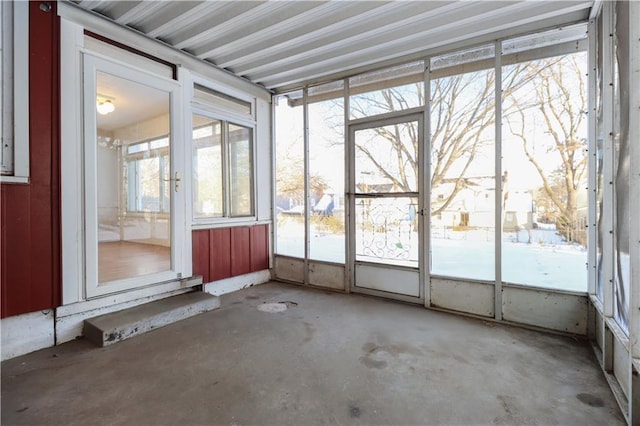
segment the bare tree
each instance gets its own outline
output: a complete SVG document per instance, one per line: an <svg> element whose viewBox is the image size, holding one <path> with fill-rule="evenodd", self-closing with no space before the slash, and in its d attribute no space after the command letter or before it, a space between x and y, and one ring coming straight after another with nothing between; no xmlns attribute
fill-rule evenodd
<svg viewBox="0 0 640 426"><path fill-rule="evenodd" d="M524 64L520 68L526 68L534 72L535 77L521 92L513 92L507 102L510 106L506 121L512 134L520 140L526 157L534 167L541 179L543 192L558 213L557 220L561 232L567 239L573 239L572 232L576 226L578 207L577 199L580 185L584 183L587 170L586 140L578 134L584 126L587 99L584 72L574 54L560 58L545 59ZM559 167L551 173L544 168L543 156L536 156L536 150L555 154L560 163ZM541 128L549 137L549 142L536 141L536 135ZM537 129L533 117L539 118L543 124Z"/></svg>
<svg viewBox="0 0 640 426"><path fill-rule="evenodd" d="M301 138L295 137L289 140L278 140L276 150L276 154L278 159L276 168L277 184L277 193L292 199L300 205L304 203L304 160L303 155ZM327 190L328 185L324 178L312 172L309 177L309 185L310 193L318 195L322 194Z"/></svg>
<svg viewBox="0 0 640 426"><path fill-rule="evenodd" d="M462 189L471 184L467 171L484 146L494 142L492 127L495 122L495 72L491 69L442 77L431 80L431 187L433 191L447 182L447 191L437 205L432 206L432 216L440 213L448 207ZM404 192L417 191L418 167L418 128L403 123L374 129L382 141L386 141L389 155L385 159L393 158L394 164L381 161L380 148L373 148L366 144L356 143L356 150L373 164L380 175L392 182L397 189ZM385 89L375 92L352 97L351 102L352 113L357 117L380 113L397 111L425 104L422 84L416 84ZM507 96L533 79L535 71L522 67L510 70L502 74L506 89L502 96Z"/></svg>

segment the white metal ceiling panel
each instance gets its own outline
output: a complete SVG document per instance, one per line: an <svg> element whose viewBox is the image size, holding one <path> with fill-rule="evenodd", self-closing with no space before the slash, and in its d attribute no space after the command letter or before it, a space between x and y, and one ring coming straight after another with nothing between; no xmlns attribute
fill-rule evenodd
<svg viewBox="0 0 640 426"><path fill-rule="evenodd" d="M283 91L310 83L348 75L385 64L390 65L468 43L485 42L498 38L555 27L586 20L594 0L538 1L301 1L115 1L75 0L80 7L98 13L115 22L129 27L275 91Z"/></svg>

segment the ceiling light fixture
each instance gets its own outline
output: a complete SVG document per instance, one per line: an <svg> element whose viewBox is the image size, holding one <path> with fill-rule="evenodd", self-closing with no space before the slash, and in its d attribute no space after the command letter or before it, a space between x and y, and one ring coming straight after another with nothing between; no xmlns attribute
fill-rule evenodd
<svg viewBox="0 0 640 426"><path fill-rule="evenodd" d="M100 96L97 99L97 103L96 108L98 113L102 115L106 115L113 112L115 110L115 106L112 100L106 97Z"/></svg>

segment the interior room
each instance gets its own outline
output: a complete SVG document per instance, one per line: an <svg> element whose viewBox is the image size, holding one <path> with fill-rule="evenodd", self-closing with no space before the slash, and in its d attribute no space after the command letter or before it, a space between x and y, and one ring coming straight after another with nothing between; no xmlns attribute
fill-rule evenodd
<svg viewBox="0 0 640 426"><path fill-rule="evenodd" d="M640 424L640 219L640 76L640 4L635 1L491 1L66 1L2 2L2 87L2 423L245 424Z"/></svg>

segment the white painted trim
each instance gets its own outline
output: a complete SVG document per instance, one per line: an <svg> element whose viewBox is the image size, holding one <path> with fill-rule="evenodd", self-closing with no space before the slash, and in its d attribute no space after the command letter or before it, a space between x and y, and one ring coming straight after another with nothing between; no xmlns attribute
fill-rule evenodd
<svg viewBox="0 0 640 426"><path fill-rule="evenodd" d="M430 58L426 57L424 61L423 84L423 90L425 102L423 116L423 154L422 165L423 175L422 179L423 185L422 193L423 199L421 206L422 210L422 241L423 251L421 255L422 272L421 284L424 288L423 298L425 307L430 307L432 302L431 268L432 264L431 235L431 173L432 151L431 122L431 75Z"/></svg>
<svg viewBox="0 0 640 426"><path fill-rule="evenodd" d="M261 87L219 68L212 64L194 57L140 33L131 28L120 25L94 13L89 12L70 2L58 2L58 15L82 26L93 32L118 41L146 52L152 55L182 66L227 86L269 101L272 93Z"/></svg>
<svg viewBox="0 0 640 426"><path fill-rule="evenodd" d="M630 259L635 260L631 262L630 280L631 284L630 307L630 336L632 336L632 354L634 358L640 358L640 217L637 213L640 209L640 27L632 22L640 22L640 2L629 2L629 9L630 13L629 20L630 24L629 29L630 65L629 107L630 115L629 119L630 163L630 212L637 212L630 217ZM640 406L640 397L636 402ZM639 411L640 407L636 407Z"/></svg>
<svg viewBox="0 0 640 426"><path fill-rule="evenodd" d="M218 82L210 78L194 72L191 72L191 83L188 89L189 99L194 99L194 90L193 85L198 84L240 100L251 104L251 115L246 115L230 112L234 117L238 117L242 120L247 120L255 122L256 110L256 97L248 95L246 91L242 91L224 84Z"/></svg>
<svg viewBox="0 0 640 426"><path fill-rule="evenodd" d="M629 117L627 118L629 125L628 139L629 143L630 168L629 197L630 202L629 211L637 214L631 213L629 218L630 222L629 237L630 249L629 256L631 260L630 268L629 323L629 349L630 353L627 379L630 384L629 390L630 394L627 418L630 424L640 424L640 380L638 366L640 362L640 217L637 213L640 209L640 29L637 23L640 19L640 2L629 2L629 32L628 36L629 52Z"/></svg>
<svg viewBox="0 0 640 426"><path fill-rule="evenodd" d="M98 316L130 308L192 291L191 287L184 287L182 282L168 284L163 288L156 287L153 292L149 291L147 296L141 296L138 291L139 297L127 300L132 294L126 293L127 299L122 299L111 297L100 299L59 308L56 311L55 327L56 331L56 345L64 343L75 339L83 335L83 330L84 320ZM176 285L183 286L176 289ZM159 289L164 292L158 293Z"/></svg>
<svg viewBox="0 0 640 426"><path fill-rule="evenodd" d="M344 200L345 216L345 275L344 280L346 293L350 293L351 289L354 284L355 258L351 250L352 244L354 240L354 233L351 232L352 226L351 194L355 192L355 185L351 187L351 177L354 173L351 168L351 159L353 154L350 147L350 136L347 127L350 117L350 113L349 78L344 78L343 83L343 108L344 158L344 180L345 196Z"/></svg>
<svg viewBox="0 0 640 426"><path fill-rule="evenodd" d="M195 99L191 98L190 102L185 105L191 105L191 110L200 114L214 117L217 119L244 126L245 127L254 128L256 124L255 120L252 117L236 114L218 106ZM202 84L207 87L209 87L213 84ZM187 90L194 85L187 85Z"/></svg>
<svg viewBox="0 0 640 426"><path fill-rule="evenodd" d="M303 168L304 194L304 276L303 285L309 285L309 267L311 228L310 221L311 208L310 199L310 162L309 155L310 151L309 146L309 126L308 95L308 88L304 88L303 91Z"/></svg>
<svg viewBox="0 0 640 426"><path fill-rule="evenodd" d="M272 141L272 114L271 103L258 99L256 101L256 126L254 132L254 150L255 154L254 173L255 194L254 195L255 205L254 212L258 222L271 223L273 216L272 200L273 178L272 180L273 172L271 167L273 158Z"/></svg>
<svg viewBox="0 0 640 426"><path fill-rule="evenodd" d="M165 283L159 284L153 287L148 287L136 290L114 294L79 302L61 306L56 309L56 315L58 318L106 307L113 304L114 305L130 302L155 296L161 294L169 293L174 291L188 289L202 284L202 277L194 277L189 279L177 280Z"/></svg>
<svg viewBox="0 0 640 426"><path fill-rule="evenodd" d="M257 285L263 284L271 280L271 270L263 270L257 272L229 278L207 283L203 285L203 291L210 294L217 296L233 292Z"/></svg>
<svg viewBox="0 0 640 426"><path fill-rule="evenodd" d="M177 73L178 82L182 84L182 89L176 97L175 103L179 104L181 110L175 111L172 119L180 122L174 134L177 136L175 142L182 145L182 149L178 149L179 156L173 159L172 164L179 164L182 176L181 185L181 196L171 198L176 202L182 203L179 207L180 215L174 218L175 232L181 232L182 236L180 244L182 277L191 277L193 273L192 231L191 220L193 212L192 183L192 132L191 113L188 100L187 89L191 76L190 70L178 66Z"/></svg>
<svg viewBox="0 0 640 426"><path fill-rule="evenodd" d="M602 16L603 20L602 53L603 57L602 84L602 100L604 136L603 145L603 208L602 217L603 229L602 236L603 270L602 274L604 290L603 305L605 317L612 317L614 312L614 258L613 254L614 248L613 242L614 194L613 182L614 178L614 171L613 167L614 157L613 134L613 62L614 58L613 49L613 11L614 3L608 1L603 4ZM607 357L607 348L605 348L605 360Z"/></svg>
<svg viewBox="0 0 640 426"><path fill-rule="evenodd" d="M11 317L0 320L1 338L1 357L2 361L54 345L54 310L44 310Z"/></svg>
<svg viewBox="0 0 640 426"><path fill-rule="evenodd" d="M21 183L29 183L30 168L29 157L29 22L29 2L23 1L13 1L0 4L2 27L0 36L2 57L0 61L3 76L0 91L1 106L0 131L3 142L7 147L2 147L2 157L3 167L9 175L0 177L0 182Z"/></svg>
<svg viewBox="0 0 640 426"><path fill-rule="evenodd" d="M367 127L366 125L371 124L371 128L375 124L388 121L394 123L402 122L403 118L410 115L419 114L424 114L424 107L416 107L416 108L394 111L392 112L369 116L356 119L349 119L345 126L348 124L350 126L360 126L361 128ZM365 125L364 127L360 125Z"/></svg>
<svg viewBox="0 0 640 426"><path fill-rule="evenodd" d="M502 94L502 41L496 41L494 49L495 63L494 95L495 121L495 155L494 159L495 175L495 197L494 202L495 214L494 237L495 241L494 264L494 277L495 281L494 298L494 312L496 320L503 320L502 259L502 204L503 194L501 181L502 173Z"/></svg>
<svg viewBox="0 0 640 426"><path fill-rule="evenodd" d="M171 204L171 270L153 274L128 278L108 283L98 283L97 197L97 187L96 164L97 158L95 101L97 86L96 76L98 71L104 72L164 91L169 93L171 129L171 176L178 174L184 178L184 145L181 141L183 117L181 89L179 82L143 72L122 65L114 61L85 53L83 70L84 104L84 172L85 252L85 289L87 297L94 297L177 279L183 277L190 268L185 262L184 252L191 248L185 246L185 238L189 231L184 214L186 190L172 191Z"/></svg>
<svg viewBox="0 0 640 426"><path fill-rule="evenodd" d="M199 221L192 224L191 229L194 230L201 230L223 228L237 227L261 225L271 225L273 221L271 220L260 220L251 219L247 220L230 220L217 222L213 222Z"/></svg>
<svg viewBox="0 0 640 426"><path fill-rule="evenodd" d="M425 111L424 107L420 107L391 113L376 115L355 120L351 120L345 123L345 134L348 138L349 180L348 192L349 200L350 224L351 228L348 267L352 269L350 273L351 279L350 291L355 292L378 295L395 299L422 303L424 306L425 296L424 282L426 275L423 249L419 249L418 267L407 267L370 262L361 262L356 259L355 213L356 200L364 194L356 193L355 170L355 142L356 132L372 128L402 123L416 122L418 130L418 140L419 150L424 150ZM377 269L381 274L390 269L414 272L418 274L417 280L418 286L416 291L409 289L416 294L401 293L402 289L396 293L392 293L391 287L387 288L380 287L375 289L376 283L370 287L365 284L358 285L358 276L356 272L358 269L369 274L373 283L373 273L369 273L369 269ZM422 209L420 191L413 193L377 193L376 196L385 197L413 197L418 198L418 204ZM424 155L419 153L419 162L424 161ZM419 170L424 173L424 165L419 163ZM424 225L419 226L420 231L424 231ZM396 288L404 283L397 282ZM420 224L425 219L420 219Z"/></svg>
<svg viewBox="0 0 640 426"><path fill-rule="evenodd" d="M29 141L30 137L29 128L29 13L29 2L14 1L14 47L13 51L14 59L14 95L13 100L14 110L13 114L14 122L14 131L13 135L14 145L14 165L13 174L17 177L29 177L30 173L29 154Z"/></svg>
<svg viewBox="0 0 640 426"><path fill-rule="evenodd" d="M593 0L593 4L590 11L589 19L592 20L596 19L600 12L602 8L602 4L604 0Z"/></svg>
<svg viewBox="0 0 640 426"><path fill-rule="evenodd" d="M20 184L29 184L30 182L30 178L28 177L7 176L6 176L0 176L0 181L1 183Z"/></svg>
<svg viewBox="0 0 640 426"><path fill-rule="evenodd" d="M588 184L587 188L588 192L587 226L588 270L588 293L595 296L597 292L597 180L596 172L597 162L597 107L596 103L597 83L597 28L596 19L591 19L588 25L588 84L587 88L588 96L587 116L588 120Z"/></svg>
<svg viewBox="0 0 640 426"><path fill-rule="evenodd" d="M81 79L77 78L81 73L81 57L80 50L83 46L84 38L82 27L61 18L60 29L61 57L60 61L61 127L61 201L62 289L62 305L77 302L84 298L84 230L82 173L82 115L81 108L82 102Z"/></svg>

